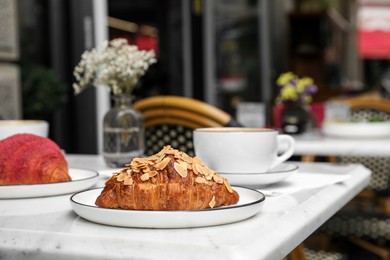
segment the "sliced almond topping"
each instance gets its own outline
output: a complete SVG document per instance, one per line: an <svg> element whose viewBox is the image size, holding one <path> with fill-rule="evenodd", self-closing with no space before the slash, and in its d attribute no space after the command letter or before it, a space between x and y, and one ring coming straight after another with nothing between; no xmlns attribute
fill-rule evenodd
<svg viewBox="0 0 390 260"><path fill-rule="evenodd" d="M147 159L145 158L134 158L133 161L138 163L139 164L146 164L147 163Z"/></svg>
<svg viewBox="0 0 390 260"><path fill-rule="evenodd" d="M140 176L141 181L145 181L149 179L149 174L147 173L145 173Z"/></svg>
<svg viewBox="0 0 390 260"><path fill-rule="evenodd" d="M149 172L148 173L149 177L153 177L157 175L159 173L156 171L151 171Z"/></svg>
<svg viewBox="0 0 390 260"><path fill-rule="evenodd" d="M132 185L133 184L133 180L131 176L127 175L126 175L124 179L124 185Z"/></svg>
<svg viewBox="0 0 390 260"><path fill-rule="evenodd" d="M202 166L201 169L202 169L202 173L207 176L211 174L211 173L210 169L204 166Z"/></svg>
<svg viewBox="0 0 390 260"><path fill-rule="evenodd" d="M145 173L150 172L151 171L149 167L141 167L142 171Z"/></svg>
<svg viewBox="0 0 390 260"><path fill-rule="evenodd" d="M204 183L207 181L202 177L196 177L195 180L195 182L200 183Z"/></svg>
<svg viewBox="0 0 390 260"><path fill-rule="evenodd" d="M199 157L195 157L191 160L193 160L193 163L201 165L203 165L203 163Z"/></svg>
<svg viewBox="0 0 390 260"><path fill-rule="evenodd" d="M117 176L117 180L121 182L122 181L123 181L126 175L125 173L121 173Z"/></svg>
<svg viewBox="0 0 390 260"><path fill-rule="evenodd" d="M222 184L224 183L224 181L223 177L218 174L214 174L213 176L213 180L217 183Z"/></svg>
<svg viewBox="0 0 390 260"><path fill-rule="evenodd" d="M132 172L132 170L131 169L127 169L126 172L127 174L131 174Z"/></svg>
<svg viewBox="0 0 390 260"><path fill-rule="evenodd" d="M212 198L212 199L209 204L210 208L214 208L215 204L216 204L215 197L214 195Z"/></svg>
<svg viewBox="0 0 390 260"><path fill-rule="evenodd" d="M155 161L154 163L155 160L149 160L148 163L148 165L154 165Z"/></svg>
<svg viewBox="0 0 390 260"><path fill-rule="evenodd" d="M193 160L192 158L185 153L182 153L182 159L186 162L190 164L192 164Z"/></svg>
<svg viewBox="0 0 390 260"><path fill-rule="evenodd" d="M192 169L195 175L199 175L199 173L196 167L196 164L192 164Z"/></svg>
<svg viewBox="0 0 390 260"><path fill-rule="evenodd" d="M204 175L202 170L202 166L198 164L195 164L195 167L194 167L198 173L200 173Z"/></svg>
<svg viewBox="0 0 390 260"><path fill-rule="evenodd" d="M186 171L188 168L188 164L184 161L179 161L180 166L182 166Z"/></svg>
<svg viewBox="0 0 390 260"><path fill-rule="evenodd" d="M165 158L165 154L162 154L158 156L158 158L154 161L157 163L161 161Z"/></svg>
<svg viewBox="0 0 390 260"><path fill-rule="evenodd" d="M229 192L232 193L233 193L233 189L232 188L226 179L224 179L224 184Z"/></svg>
<svg viewBox="0 0 390 260"><path fill-rule="evenodd" d="M183 178L187 177L188 174L187 169L183 168L183 166L182 166L178 163L175 162L174 165L174 167L177 173Z"/></svg>
<svg viewBox="0 0 390 260"><path fill-rule="evenodd" d="M153 154L155 155L152 155L147 159L152 160L157 160L158 158L157 154Z"/></svg>
<svg viewBox="0 0 390 260"><path fill-rule="evenodd" d="M162 152L165 153L167 152L165 151L172 150L171 146L169 145L165 146L164 145Z"/></svg>
<svg viewBox="0 0 390 260"><path fill-rule="evenodd" d="M177 153L177 151L173 150L169 150L165 151L165 154L169 154L173 155Z"/></svg>
<svg viewBox="0 0 390 260"><path fill-rule="evenodd" d="M157 163L156 162L155 168L159 169L157 170L162 170L167 166L170 161L170 159L171 158L168 157L164 158L161 162Z"/></svg>
<svg viewBox="0 0 390 260"><path fill-rule="evenodd" d="M209 174L210 175L205 175L205 178L208 180L212 180L213 179L213 175Z"/></svg>

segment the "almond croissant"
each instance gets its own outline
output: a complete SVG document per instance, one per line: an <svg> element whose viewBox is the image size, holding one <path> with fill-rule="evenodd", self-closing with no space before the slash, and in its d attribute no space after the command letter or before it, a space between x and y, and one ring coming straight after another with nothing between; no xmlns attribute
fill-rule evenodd
<svg viewBox="0 0 390 260"><path fill-rule="evenodd" d="M31 134L16 134L0 141L0 185L31 184L37 184L57 182L70 181L71 179L68 173L68 165L60 149L57 144L48 138L43 137Z"/></svg>
<svg viewBox="0 0 390 260"><path fill-rule="evenodd" d="M124 169L119 172L113 173L112 177L106 182L105 187L95 202L97 206L107 208L115 208L145 210L193 210L218 207L224 205L236 204L239 199L238 193L232 189L227 180L214 171L211 170L204 165L198 157L192 158L184 153L166 146L158 153L147 158L136 158Z"/></svg>

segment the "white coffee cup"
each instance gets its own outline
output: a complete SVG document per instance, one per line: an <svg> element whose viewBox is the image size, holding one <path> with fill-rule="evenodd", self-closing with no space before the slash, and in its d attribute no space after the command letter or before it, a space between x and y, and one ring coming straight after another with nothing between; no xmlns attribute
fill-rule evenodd
<svg viewBox="0 0 390 260"><path fill-rule="evenodd" d="M266 128L222 127L224 128L201 128L195 129L193 134L195 154L203 161L206 166L220 173L264 173L287 160L293 155L295 144L294 139L288 135L279 135L277 130ZM278 155L278 147L283 142L287 143L288 147L283 154Z"/></svg>
<svg viewBox="0 0 390 260"><path fill-rule="evenodd" d="M48 137L49 131L49 124L47 121L39 120L0 120L0 140L16 134L26 133L38 135L44 137Z"/></svg>

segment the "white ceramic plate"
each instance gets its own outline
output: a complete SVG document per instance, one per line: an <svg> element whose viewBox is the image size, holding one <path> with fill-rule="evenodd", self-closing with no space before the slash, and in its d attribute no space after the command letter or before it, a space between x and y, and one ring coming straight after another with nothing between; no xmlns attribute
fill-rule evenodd
<svg viewBox="0 0 390 260"><path fill-rule="evenodd" d="M70 199L73 210L80 216L85 219L93 222L107 225L127 227L154 228L185 228L209 226L231 223L246 219L258 213L263 205L265 197L261 192L251 189L240 187L232 187L237 191L240 196L239 202L235 205L221 207L212 209L196 210L163 211L141 210L134 210L112 209L100 208L95 205L96 198L100 195L102 188L88 190L74 194Z"/></svg>
<svg viewBox="0 0 390 260"><path fill-rule="evenodd" d="M335 137L352 138L373 138L386 137L390 136L390 122L347 122L343 123L333 122L324 122L322 126L322 134Z"/></svg>
<svg viewBox="0 0 390 260"><path fill-rule="evenodd" d="M69 168L69 174L73 180L69 182L63 182L43 184L12 185L0 186L0 199L28 198L39 197L52 196L72 193L87 189L91 187L97 183L99 174L97 172L89 170L81 169Z"/></svg>
<svg viewBox="0 0 390 260"><path fill-rule="evenodd" d="M273 184L282 181L289 177L294 173L298 172L298 166L291 164L287 163L283 163L268 172L264 173L234 173L236 174L230 173L219 173L223 176L228 180L230 184L240 186L258 187Z"/></svg>
<svg viewBox="0 0 390 260"><path fill-rule="evenodd" d="M107 178L111 177L114 172L118 172L127 167L122 167L124 168L114 168L106 170L100 170L98 171L99 175L106 177L109 177Z"/></svg>

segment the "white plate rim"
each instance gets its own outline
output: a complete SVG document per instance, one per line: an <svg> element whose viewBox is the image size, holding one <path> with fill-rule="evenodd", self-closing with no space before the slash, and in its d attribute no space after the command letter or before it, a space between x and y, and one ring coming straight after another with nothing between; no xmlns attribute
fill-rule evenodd
<svg viewBox="0 0 390 260"><path fill-rule="evenodd" d="M324 122L322 128L322 133L325 135L337 137L347 137L351 138L362 137L385 137L390 135L390 124L389 120L384 122L339 122ZM356 130L361 130L357 132ZM353 129L354 131L350 131Z"/></svg>
<svg viewBox="0 0 390 260"><path fill-rule="evenodd" d="M102 176L106 177L110 177L112 176L114 172L118 172L122 170L122 169L126 169L128 167L123 167L121 168L114 168L110 169L98 170L98 173Z"/></svg>
<svg viewBox="0 0 390 260"><path fill-rule="evenodd" d="M95 205L87 204L81 202L77 200L77 196L84 193L93 192L100 194L103 187L96 188L78 192L74 194L70 197L70 202L75 213L81 217L91 222L105 225L138 228L189 228L211 226L226 224L240 221L248 218L258 213L264 202L266 197L263 193L255 189L237 186L232 186L239 194L241 197L240 191L247 191L260 197L253 201L247 203L218 207L219 208L196 210L163 210L159 211L149 210L134 210L116 209L102 208ZM102 213L106 213L109 215L115 215L115 213L128 215L128 223L124 224L122 223L118 224L115 220L115 218L107 217L108 221L100 219L98 220L91 218L98 216L97 212ZM188 223L190 216L202 217L204 214L207 223L203 222L199 223L195 221ZM144 217L151 218L157 221L140 224L136 222L140 219L144 219ZM222 214L231 218L225 220L221 220L212 216ZM247 208L251 208L251 212L241 212L244 213L236 217L238 211L243 211ZM86 214L79 209L85 209L90 212ZM236 212L232 214L224 214L228 211L232 212Z"/></svg>
<svg viewBox="0 0 390 260"><path fill-rule="evenodd" d="M69 168L69 175L71 176L72 180L68 182L43 183L41 184L27 184L5 185L0 185L0 199L7 199L30 198L43 197L61 195L65 194L69 194L90 188L98 182L99 173L94 170L83 168ZM81 171L87 173L87 177L83 178L75 178L76 171Z"/></svg>
<svg viewBox="0 0 390 260"><path fill-rule="evenodd" d="M274 184L282 181L289 177L295 173L299 171L299 166L295 164L291 163L282 163L282 165L290 167L284 170L277 171L278 166L268 172L264 173L234 173L236 174L228 173L219 173L223 176L228 179L229 183L233 185L239 186L254 187L259 187Z"/></svg>

